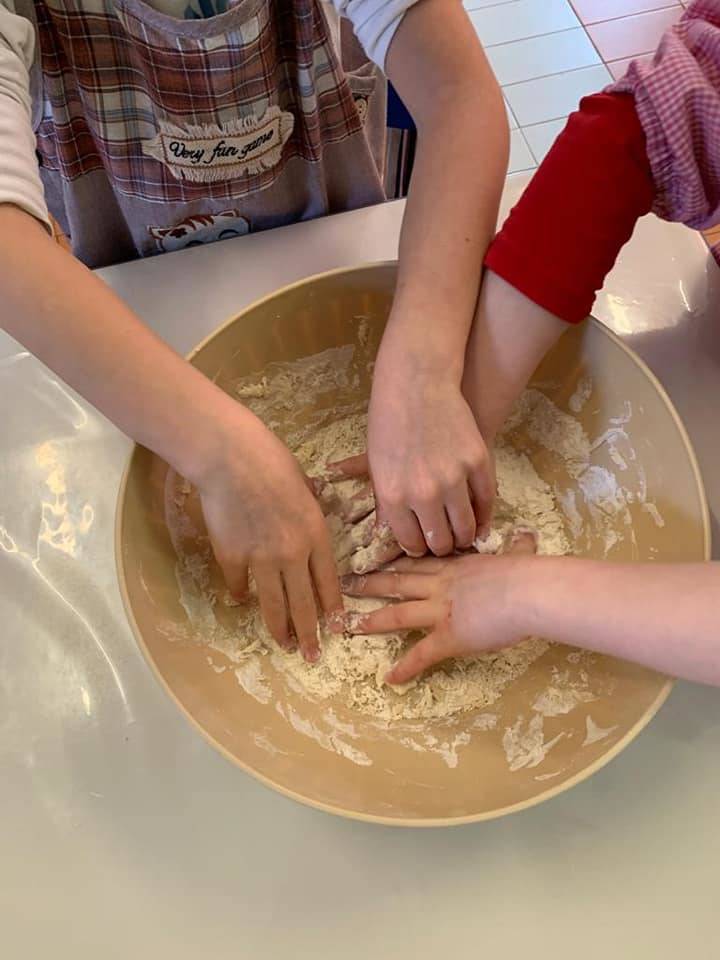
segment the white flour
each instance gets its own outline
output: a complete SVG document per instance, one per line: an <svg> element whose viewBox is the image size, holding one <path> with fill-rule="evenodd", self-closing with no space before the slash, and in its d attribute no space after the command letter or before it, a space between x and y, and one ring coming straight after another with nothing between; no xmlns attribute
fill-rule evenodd
<svg viewBox="0 0 720 960"><path fill-rule="evenodd" d="M587 376L583 376L579 380L575 391L569 400L568 405L571 411L576 414L580 413L588 401L593 391L593 382L591 378Z"/></svg>
<svg viewBox="0 0 720 960"><path fill-rule="evenodd" d="M550 740L545 740L543 716L537 712L526 724L523 716L519 717L513 726L506 728L502 741L510 771L514 772L524 768L533 768L539 765L545 758L548 752L566 735L563 731Z"/></svg>
<svg viewBox="0 0 720 960"><path fill-rule="evenodd" d="M445 664L402 688L390 688L383 679L391 666L418 635L336 636L321 628L322 657L318 665L307 665L300 656L279 650L266 629L255 603L238 604L229 598L213 561L195 493L181 479L170 477L166 497L167 520L178 556L177 577L181 601L190 622L189 634L222 657L220 664L209 658L211 668L221 673L229 661L244 692L266 705L274 698L276 711L299 732L354 763L366 765L372 761L353 741L358 737L351 725L341 722L331 706L348 708L390 730L389 723L414 722L413 733L398 731L398 741L411 750L437 753L450 768L458 765L459 749L470 743L471 733L500 736L510 770L537 766L564 734L545 739L543 717L559 717L596 698L582 682L557 675L528 708L532 715L499 729L497 714L479 712L498 702L507 686L521 676L548 648L548 642L533 638L508 650ZM520 524L537 532L539 553L560 554L571 552L566 530L578 545L599 539L606 555L626 530L632 536L628 503L644 501L642 489L631 491L619 483L612 468L622 469L635 457L623 429L628 417L620 416L594 444L574 417L562 412L539 390L529 390L521 397L496 448L498 495L492 533L475 547L482 552L497 552L507 533ZM360 396L369 379L369 365L348 345L295 362L268 365L260 376L246 378L235 385L236 393L290 447L308 474L318 480L320 502L326 514L340 572L365 572L378 545L370 486L362 480L328 483L326 464L364 451L367 422ZM287 693L308 701L328 703L321 725L300 715L296 706L278 697L277 678ZM552 488L540 478L527 454L541 449L568 479ZM422 730L422 721L447 722L473 711L463 728L441 737ZM569 406L572 411L581 411L592 395L592 382L586 379L580 382ZM346 599L347 609L364 612L381 605L375 600ZM587 743L610 733L589 725ZM597 449L608 450L608 467L594 461ZM656 507L646 506L655 519Z"/></svg>
<svg viewBox="0 0 720 960"><path fill-rule="evenodd" d="M234 673L245 692L266 704L272 696L263 670L268 666L283 675L289 689L315 701L332 700L381 721L439 719L495 703L507 685L519 677L548 647L547 641L533 638L507 650L451 662L400 689L385 684L384 676L418 635L391 634L371 636L334 635L323 626L319 632L323 654L319 664L309 665L297 654L288 654L275 645L254 602L237 607L237 632L235 636L223 629L208 629L215 617L210 587L209 554L192 553L181 557L179 580L185 597L184 605L202 625L210 647L235 662L242 661ZM493 527L499 542L513 525L524 524L537 532L540 553L563 554L569 550L563 522L549 487L538 476L528 458L501 441L496 452L499 500ZM325 464L363 451L366 433L366 415L359 413L325 424L295 447L294 453L309 475L321 476ZM357 568L356 558L364 551L362 532L370 533L370 525L343 523L336 516L328 518L341 574ZM332 507L339 487L344 496L366 497L360 485L355 481L331 486L321 497ZM383 605L380 600L347 599L347 608L364 614ZM172 501L177 505L183 497L177 490ZM260 400L258 394L248 391L245 395ZM372 507L371 494L364 507ZM196 588L188 592L188 581Z"/></svg>
<svg viewBox="0 0 720 960"><path fill-rule="evenodd" d="M625 428L633 416L631 404L625 400L619 415L609 418L607 428L592 441L576 417L560 410L540 390L528 389L520 399L506 425L506 432L512 436L514 447L546 451L553 466L568 477L567 483L556 482L553 492L574 542L575 552L610 556L615 548L627 540L634 555L638 554L630 506L635 503L651 515L658 527L664 526L664 520L656 505L648 500L644 470L637 462L636 453ZM582 377L569 401L570 410L580 413L592 396L593 384L589 378Z"/></svg>
<svg viewBox="0 0 720 960"><path fill-rule="evenodd" d="M605 739L609 736L617 729L617 724L607 728L601 727L595 723L590 715L586 715L586 736L582 745L587 746Z"/></svg>

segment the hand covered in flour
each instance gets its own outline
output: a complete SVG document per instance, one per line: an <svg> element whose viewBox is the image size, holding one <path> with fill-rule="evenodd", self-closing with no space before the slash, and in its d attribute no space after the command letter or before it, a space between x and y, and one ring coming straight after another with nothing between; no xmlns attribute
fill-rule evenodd
<svg viewBox="0 0 720 960"><path fill-rule="evenodd" d="M400 361L400 369L394 352L387 361L382 349L375 369L368 424L368 454L379 519L389 523L395 537L408 555L418 557L428 550L440 557L451 554L454 549L466 549L489 524L495 488L493 460L478 429L472 411L453 378L433 370L421 370L411 361Z"/></svg>
<svg viewBox="0 0 720 960"><path fill-rule="evenodd" d="M350 527L339 546L339 558L340 568L359 574L365 574L379 569L386 564L402 555L403 551L397 542L388 523L378 521L373 490L369 475L367 454L363 454L325 466L325 483L316 482L316 489L326 514L337 517Z"/></svg>
<svg viewBox="0 0 720 960"><path fill-rule="evenodd" d="M243 433L225 445L219 463L214 464L198 484L204 514L213 549L232 595L239 600L247 593L249 569L253 575L263 618L273 637L286 649L294 649L297 642L305 659L314 663L320 656L317 634L318 611L316 596L322 613L330 615L343 609L330 537L322 512L298 463L284 445L262 424L243 409Z"/></svg>
<svg viewBox="0 0 720 960"><path fill-rule="evenodd" d="M449 559L427 558L416 560L404 558L384 571L367 576L343 578L343 592L350 596L387 598L399 601L366 615L347 615L350 632L357 634L370 634L411 630L429 630L427 636L417 642L393 668L385 679L392 684L404 684L428 668L450 657L464 657L514 645L524 638L522 626L517 622L517 597L523 586L528 570L528 557L535 553L537 543L533 534L522 531L514 534L503 556L466 555Z"/></svg>

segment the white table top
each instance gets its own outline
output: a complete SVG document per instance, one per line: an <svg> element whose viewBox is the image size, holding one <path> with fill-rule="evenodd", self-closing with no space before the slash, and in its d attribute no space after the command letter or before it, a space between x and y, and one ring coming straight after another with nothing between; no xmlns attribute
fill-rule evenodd
<svg viewBox="0 0 720 960"><path fill-rule="evenodd" d="M452 830L408 831L346 821L310 810L267 790L224 760L192 730L154 680L134 644L120 601L113 563L113 517L117 487L130 443L7 338L0 340L0 822L0 954L10 960L154 957L181 960L241 958L423 958L466 955L571 960L711 957L717 954L718 798L720 794L720 693L681 682L649 729L614 762L584 784L545 804L502 820ZM650 220L642 222L594 311L639 351L664 381L689 428L703 469L716 526L720 511L720 445L717 440L720 399L720 275L697 235ZM290 281L337 266L395 257L402 204L390 205L108 269L101 274L159 333L184 352L246 303ZM509 181L506 203L516 196L524 180Z"/></svg>

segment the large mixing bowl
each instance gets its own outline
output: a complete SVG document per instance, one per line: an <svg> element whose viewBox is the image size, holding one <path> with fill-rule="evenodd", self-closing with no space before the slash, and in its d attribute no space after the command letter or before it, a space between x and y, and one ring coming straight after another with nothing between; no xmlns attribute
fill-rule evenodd
<svg viewBox="0 0 720 960"><path fill-rule="evenodd" d="M491 818L538 803L585 779L619 753L651 719L669 693L671 680L629 663L552 646L492 706L441 721L392 724L387 731L340 703L314 702L288 688L282 676L269 672L270 697L261 702L241 689L231 668L210 667L202 638L187 639L187 614L180 602L173 549L163 515L167 466L147 450L135 448L120 491L116 535L117 566L126 610L139 645L164 688L189 720L213 745L244 770L287 795L330 812L382 823L416 826L450 824ZM580 497L567 515L568 533L577 553L614 560L695 561L709 559L709 517L698 467L683 426L662 388L639 359L599 323L593 321L567 332L537 372L533 383L563 410L574 414L596 444L591 461L616 475L623 491L623 510L602 507L586 512ZM375 350L389 311L395 279L395 265L382 264L328 274L291 286L249 307L206 340L190 357L194 365L224 388L273 361L289 361L343 344ZM538 473L551 484L566 507L577 490L578 480L540 446L529 451ZM370 375L366 370L356 387L363 398L369 394ZM582 695L562 706L568 688ZM557 709L537 709L541 702L555 704Z"/></svg>

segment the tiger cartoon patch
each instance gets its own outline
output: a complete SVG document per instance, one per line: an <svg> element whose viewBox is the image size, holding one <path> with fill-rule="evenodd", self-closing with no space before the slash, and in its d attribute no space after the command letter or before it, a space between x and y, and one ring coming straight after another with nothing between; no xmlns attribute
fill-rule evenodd
<svg viewBox="0 0 720 960"><path fill-rule="evenodd" d="M357 94L354 97L354 103L357 110L360 121L363 126L365 126L369 107L369 98L367 95Z"/></svg>
<svg viewBox="0 0 720 960"><path fill-rule="evenodd" d="M158 252L171 252L189 247L202 245L224 239L246 235L250 229L248 221L235 210L229 210L216 214L199 214L189 216L173 226L165 228L161 227L148 227L148 231L156 243Z"/></svg>

